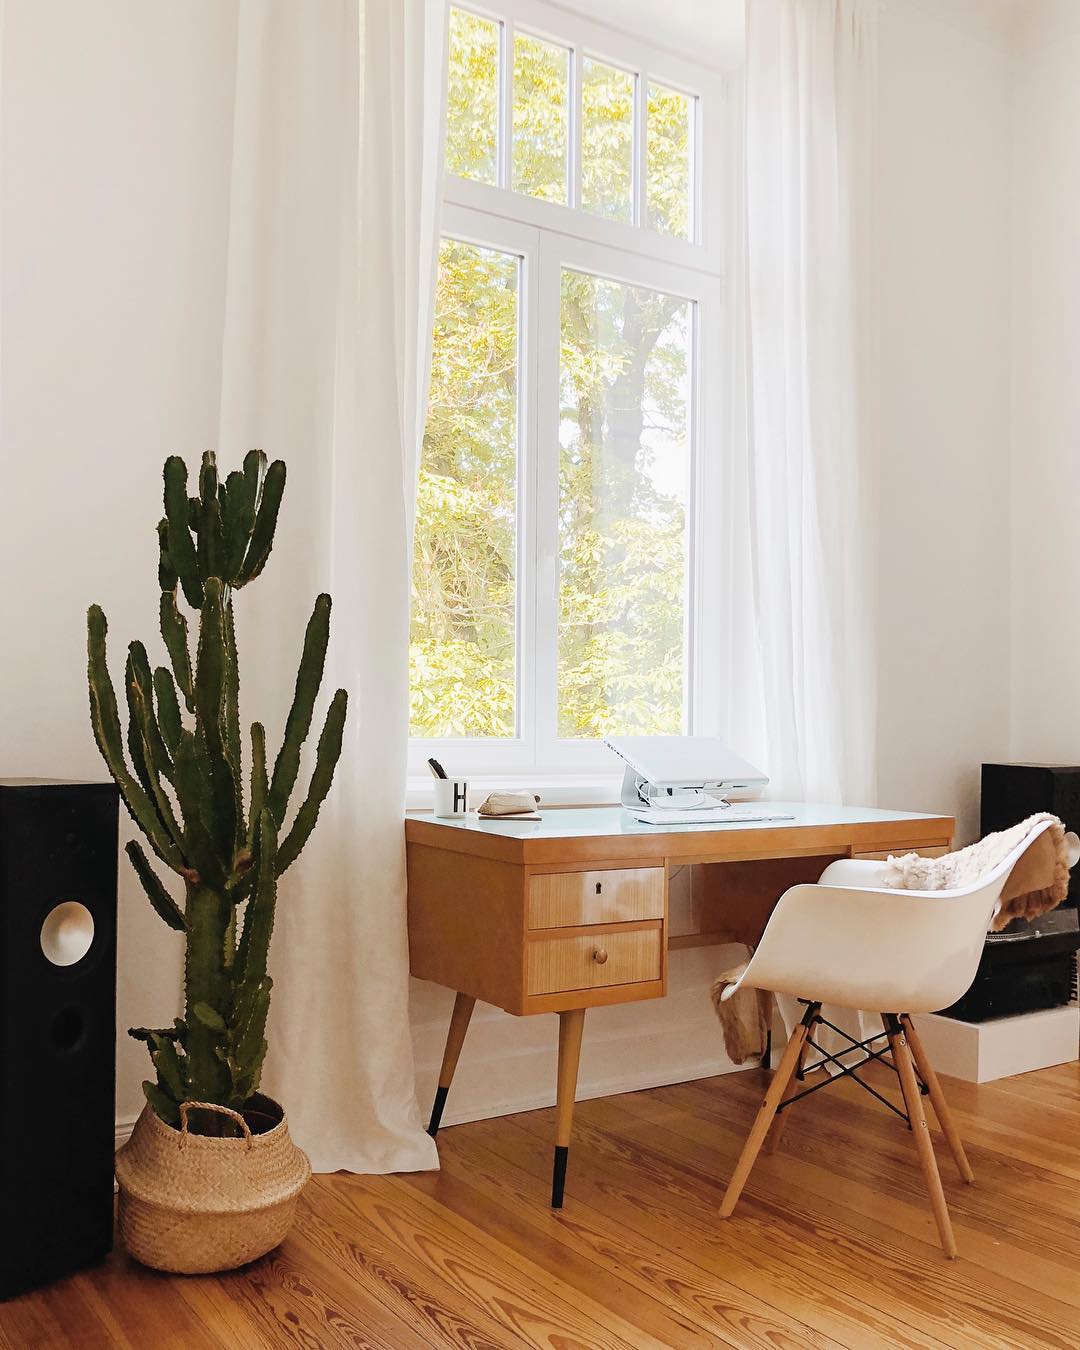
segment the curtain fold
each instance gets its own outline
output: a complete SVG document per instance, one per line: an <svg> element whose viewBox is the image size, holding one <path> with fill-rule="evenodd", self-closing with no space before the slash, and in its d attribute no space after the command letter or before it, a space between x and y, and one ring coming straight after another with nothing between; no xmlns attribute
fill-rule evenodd
<svg viewBox="0 0 1080 1350"><path fill-rule="evenodd" d="M763 699L763 757L775 796L794 800L876 802L876 714L874 576L866 529L873 516L875 346L869 309L872 296L877 0L748 0L745 90L745 195L747 382L747 453L755 617ZM850 1009L826 1008L828 1018L860 1040L872 1033L871 1019ZM795 999L777 998L789 1033L803 1011ZM819 1043L849 1064L841 1037L822 1029Z"/></svg>
<svg viewBox="0 0 1080 1350"><path fill-rule="evenodd" d="M866 532L873 510L873 338L867 312L871 290L877 0L748 0L745 100L745 164L748 453L756 620L764 696L766 763L776 795L797 800L872 802L875 798L874 579Z"/></svg>
<svg viewBox="0 0 1080 1350"><path fill-rule="evenodd" d="M236 78L223 275L220 452L231 463L253 445L287 461L289 475L275 547L267 572L237 601L244 718L264 717L271 746L281 736L308 614L318 590L330 590L334 605L323 700L340 684L351 697L344 747L333 788L305 853L282 879L270 968L274 985L265 1087L285 1103L294 1134L318 1171L378 1172L438 1167L435 1144L424 1132L416 1104L409 1023L403 830L408 701L409 562L416 469L425 415L440 196L446 12L442 0L239 0L236 11Z"/></svg>

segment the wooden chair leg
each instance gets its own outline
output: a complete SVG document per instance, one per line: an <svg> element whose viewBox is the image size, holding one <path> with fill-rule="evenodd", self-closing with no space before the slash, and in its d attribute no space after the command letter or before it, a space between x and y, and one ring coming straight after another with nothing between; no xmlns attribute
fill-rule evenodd
<svg viewBox="0 0 1080 1350"><path fill-rule="evenodd" d="M956 1259L957 1247L936 1161L932 1142L923 1107L922 1097L904 1030L897 1016L886 1016L885 1023L894 1063L897 1069L917 1152L942 1245L949 1259Z"/></svg>
<svg viewBox="0 0 1080 1350"><path fill-rule="evenodd" d="M810 1028L802 1044L795 1069L789 1079L780 1103L781 1108L800 1091L802 1085L802 1073L809 1047L809 1039L812 1034L812 1028ZM763 1146L764 1152L770 1155L775 1154L779 1147L790 1112L778 1108Z"/></svg>
<svg viewBox="0 0 1080 1350"><path fill-rule="evenodd" d="M916 1067L927 1088L940 1127L949 1146L962 1179L968 1184L974 1184L974 1174L967 1157L938 1078L910 1016L904 1013L900 1019Z"/></svg>
<svg viewBox="0 0 1080 1350"><path fill-rule="evenodd" d="M427 1132L433 1137L437 1135L449 1089L454 1075L476 1001L474 997L457 992L446 1042L436 1093L433 1104Z"/></svg>
<svg viewBox="0 0 1080 1350"><path fill-rule="evenodd" d="M803 1019L791 1034L780 1063L769 1086L728 1185L720 1209L720 1218L729 1217L734 1210L781 1101L796 1070L809 1029L817 1015L820 1005L811 1005Z"/></svg>
<svg viewBox="0 0 1080 1350"><path fill-rule="evenodd" d="M561 1208L563 1204L566 1172L585 1015L585 1008L559 1012L559 1039L556 1124L552 1182L551 1208Z"/></svg>

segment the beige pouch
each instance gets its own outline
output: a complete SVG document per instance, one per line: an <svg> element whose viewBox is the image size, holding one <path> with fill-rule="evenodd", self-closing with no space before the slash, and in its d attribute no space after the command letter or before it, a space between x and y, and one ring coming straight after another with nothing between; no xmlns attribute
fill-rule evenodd
<svg viewBox="0 0 1080 1350"><path fill-rule="evenodd" d="M478 815L490 817L504 817L509 816L528 819L541 819L540 815L536 808L540 801L539 795L525 792L505 791L497 791L489 794L478 810Z"/></svg>

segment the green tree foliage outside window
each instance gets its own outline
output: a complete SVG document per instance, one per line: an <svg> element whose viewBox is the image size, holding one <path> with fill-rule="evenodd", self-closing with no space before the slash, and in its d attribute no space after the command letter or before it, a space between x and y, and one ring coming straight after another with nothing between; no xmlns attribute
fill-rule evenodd
<svg viewBox="0 0 1080 1350"><path fill-rule="evenodd" d="M498 106L500 23L452 7L449 18L450 69L447 92L447 117L445 151L445 168L448 173L492 184L497 182Z"/></svg>
<svg viewBox="0 0 1080 1350"><path fill-rule="evenodd" d="M561 288L560 569L558 653L558 731L563 738L596 737L608 734L678 734L683 724L686 521L688 476L689 350L690 305L686 300L564 269Z"/></svg>
<svg viewBox="0 0 1080 1350"><path fill-rule="evenodd" d="M631 74L586 57L583 62L582 85L582 173L581 202L584 209L627 224L633 219L633 124L635 77Z"/></svg>
<svg viewBox="0 0 1080 1350"><path fill-rule="evenodd" d="M515 729L515 574L517 420L518 259L504 253L446 239L441 243L429 405L419 475L414 544L410 687L412 735L424 737L513 736Z"/></svg>
<svg viewBox="0 0 1080 1350"><path fill-rule="evenodd" d="M569 53L567 49L518 32L514 40L512 182L515 190L551 202L562 204L567 202L569 119Z"/></svg>

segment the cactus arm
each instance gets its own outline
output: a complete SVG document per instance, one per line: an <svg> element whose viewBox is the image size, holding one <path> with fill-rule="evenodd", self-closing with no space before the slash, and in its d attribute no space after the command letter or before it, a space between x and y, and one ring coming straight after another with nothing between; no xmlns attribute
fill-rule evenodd
<svg viewBox="0 0 1080 1350"><path fill-rule="evenodd" d="M262 481L260 497L251 534L251 540L242 566L236 576L235 585L239 587L256 578L261 572L271 551L281 501L285 485L286 469L284 462L277 460L272 463L266 471Z"/></svg>
<svg viewBox="0 0 1080 1350"><path fill-rule="evenodd" d="M157 529L159 544L159 586L162 591L174 591L178 583L178 576L172 564L169 552L168 533L168 520L163 518L159 523Z"/></svg>
<svg viewBox="0 0 1080 1350"><path fill-rule="evenodd" d="M129 714L128 744L133 766L139 779L155 807L162 826L182 856L183 852L183 833L177 821L171 800L161 781L157 754L152 748L154 735L159 742L161 738L155 722L151 732L152 706L151 697L143 690L133 669L133 663L129 657L127 672L127 694ZM175 771L171 760L167 760L167 771L170 779L175 778Z"/></svg>
<svg viewBox="0 0 1080 1350"><path fill-rule="evenodd" d="M289 867L303 849L315 826L321 806L330 789L342 746L343 732L347 709L347 692L340 688L334 695L319 739L315 765L306 798L300 807L288 833L278 848L278 876Z"/></svg>
<svg viewBox="0 0 1080 1350"><path fill-rule="evenodd" d="M239 681L238 658L232 599L230 594L224 607L223 616L223 626L225 649L224 707L225 725L225 751L233 770L236 788L237 834L241 838L247 833L243 817L243 796L241 788L243 773L241 737L239 715Z"/></svg>
<svg viewBox="0 0 1080 1350"><path fill-rule="evenodd" d="M268 975L252 986L237 1021L234 1059L237 1069L234 1079L234 1087L238 1098L243 1101L258 1090L267 1047L265 1030L269 1007L272 981Z"/></svg>
<svg viewBox="0 0 1080 1350"><path fill-rule="evenodd" d="M322 594L317 599L307 626L292 704L288 714L283 741L275 762L268 799L268 805L278 826L282 825L300 765L301 748L309 733L315 703L321 684L329 635L331 601L328 595Z"/></svg>
<svg viewBox="0 0 1080 1350"><path fill-rule="evenodd" d="M183 695L188 711L193 713L195 709L192 673L188 643L188 629L186 620L178 608L175 590L162 592L160 600L160 628L179 691Z"/></svg>
<svg viewBox="0 0 1080 1350"><path fill-rule="evenodd" d="M166 667L159 667L154 670L153 686L156 697L158 722L163 739L171 757L175 756L183 727L175 683L171 673Z"/></svg>
<svg viewBox="0 0 1080 1350"><path fill-rule="evenodd" d="M232 471L222 486L222 518L225 537L225 550L223 568L225 579L231 583L239 571L246 553L255 516L255 504L258 481L257 475L250 493L247 480L243 471Z"/></svg>
<svg viewBox="0 0 1080 1350"><path fill-rule="evenodd" d="M137 1027L129 1028L127 1033L132 1039L152 1045L154 1037L160 1037L178 1042L180 1038L176 1028L150 1028Z"/></svg>
<svg viewBox="0 0 1080 1350"><path fill-rule="evenodd" d="M249 853L254 852L260 814L266 805L269 790L266 759L265 730L261 723L256 722L251 725L250 731L252 762L251 769L249 814L246 839L246 848Z"/></svg>
<svg viewBox="0 0 1080 1350"><path fill-rule="evenodd" d="M187 466L179 456L170 456L166 461L164 469L164 502L167 521L170 559L173 568L177 573L186 598L193 608L202 609L203 587L200 577L196 549L189 528L189 505L187 495Z"/></svg>
<svg viewBox="0 0 1080 1350"><path fill-rule="evenodd" d="M153 1033L151 1043L151 1057L153 1065L158 1074L159 1084L170 1097L179 1104L186 1096L183 1068L176 1047L174 1038Z"/></svg>
<svg viewBox="0 0 1080 1350"><path fill-rule="evenodd" d="M214 1008L204 1002L200 1002L194 1006L193 1011L196 1018L201 1024L210 1030L220 1033L226 1032L226 1023L221 1014Z"/></svg>
<svg viewBox="0 0 1080 1350"><path fill-rule="evenodd" d="M257 865L255 888L245 910L243 927L236 958L237 979L241 997L266 975L267 954L273 929L276 901L276 871L277 829L271 812L265 808L260 814L256 841Z"/></svg>
<svg viewBox="0 0 1080 1350"><path fill-rule="evenodd" d="M138 841L128 841L125 847L134 869L155 911L169 927L182 932L187 931L187 925L183 914L151 866Z"/></svg>
<svg viewBox="0 0 1080 1350"><path fill-rule="evenodd" d="M140 693L145 710L145 717L140 728L145 739L147 759L159 774L171 780L172 776L172 757L161 732L154 709L153 696L153 677L145 648L141 642L136 641L129 644L129 686L133 679Z"/></svg>
<svg viewBox="0 0 1080 1350"><path fill-rule="evenodd" d="M237 845L237 780L227 756L223 735L226 670L227 661L222 586L219 578L211 577L206 580L203 606L201 613L195 684L197 731L204 743L209 770L212 801L210 814L219 857L226 868L230 868Z"/></svg>
<svg viewBox="0 0 1080 1350"><path fill-rule="evenodd" d="M197 520L197 544L196 553L200 574L204 580L212 576L223 577L222 565L224 549L224 537L218 488L218 478L214 453L207 450L203 456L199 482L199 496Z"/></svg>
<svg viewBox="0 0 1080 1350"><path fill-rule="evenodd" d="M144 1095L148 1103L158 1116L167 1124L179 1127L179 1105L156 1084L145 1079L142 1085Z"/></svg>
<svg viewBox="0 0 1080 1350"><path fill-rule="evenodd" d="M184 852L200 880L210 886L224 885L224 868L212 834L205 820L204 811L209 808L211 791L207 757L199 748L195 734L185 729L182 733L175 760L177 795L184 824Z"/></svg>
<svg viewBox="0 0 1080 1350"><path fill-rule="evenodd" d="M107 621L99 606L93 605L88 612L88 678L92 725L98 746L131 816L146 836L157 856L176 871L181 871L185 864L180 852L163 828L155 806L144 789L129 770L124 756L119 713L106 658Z"/></svg>

